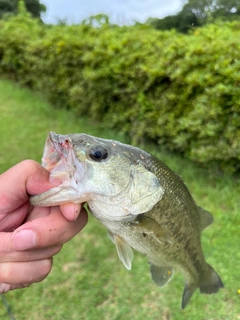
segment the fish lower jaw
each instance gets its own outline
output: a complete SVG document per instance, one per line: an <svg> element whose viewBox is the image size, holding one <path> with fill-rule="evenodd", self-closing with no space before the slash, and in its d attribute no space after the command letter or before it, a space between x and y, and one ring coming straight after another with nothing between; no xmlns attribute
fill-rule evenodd
<svg viewBox="0 0 240 320"><path fill-rule="evenodd" d="M94 200L95 201L88 201L88 206L89 210L93 216L94 216L104 225L108 228L108 225L112 223L116 223L117 225L120 223L131 221L135 219L135 215L133 215L124 210L121 211L118 207L116 211L116 206L114 205L107 204L103 202Z"/></svg>

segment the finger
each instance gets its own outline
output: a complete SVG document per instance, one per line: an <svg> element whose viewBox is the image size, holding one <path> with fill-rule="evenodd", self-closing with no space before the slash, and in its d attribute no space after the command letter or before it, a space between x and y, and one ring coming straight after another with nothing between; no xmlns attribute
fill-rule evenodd
<svg viewBox="0 0 240 320"><path fill-rule="evenodd" d="M3 212L1 205L1 202L0 205L1 209L0 210L0 217L1 221L0 226L0 232L2 231L11 232L22 224L25 219L27 213L29 209L29 204L30 203L26 202L25 203L15 210L12 210L11 214L6 214L6 212Z"/></svg>
<svg viewBox="0 0 240 320"><path fill-rule="evenodd" d="M37 249L22 251L15 251L12 245L12 233L2 232L0 234L0 244L1 242L0 251L0 263L11 262L23 262L39 260L50 258L55 255L60 251L62 247L61 245L57 246L49 247L41 249Z"/></svg>
<svg viewBox="0 0 240 320"><path fill-rule="evenodd" d="M25 222L30 221L41 218L48 216L51 212L51 207L33 207L30 211L30 212L25 221Z"/></svg>
<svg viewBox="0 0 240 320"><path fill-rule="evenodd" d="M82 204L79 204L68 203L64 204L59 206L59 207L62 214L67 220L72 221L76 220L82 208ZM27 217L27 221L46 216L50 214L50 207L34 207L31 212L29 216Z"/></svg>
<svg viewBox="0 0 240 320"><path fill-rule="evenodd" d="M59 207L51 207L51 213L47 216L27 222L12 233L12 239L11 243L13 250L19 251L32 249L35 248L45 248L60 245L68 241L72 238L84 227L87 222L87 214L85 209L82 210L78 218L74 221L70 221L66 220L64 216L60 213Z"/></svg>
<svg viewBox="0 0 240 320"><path fill-rule="evenodd" d="M51 271L52 263L52 259L46 259L42 260L27 262L16 262L4 263L0 263L0 283L4 283L12 285L30 284L36 282L42 281L49 273Z"/></svg>
<svg viewBox="0 0 240 320"><path fill-rule="evenodd" d="M59 206L59 207L62 214L67 220L72 221L76 220L82 208L82 203L74 204L76 203L66 203ZM50 211L50 207L34 207L27 219L27 221L32 220L49 215Z"/></svg>
<svg viewBox="0 0 240 320"><path fill-rule="evenodd" d="M26 160L19 163L2 174L0 176L0 200L1 206L7 213L9 209L11 212L19 207L19 203L25 203L29 199L29 195L35 195L45 191L49 189L54 186L49 182L49 172L36 162L32 160ZM11 190L11 192L8 191Z"/></svg>
<svg viewBox="0 0 240 320"><path fill-rule="evenodd" d="M38 249L27 251L16 251L2 254L0 251L0 259L1 263L10 262L25 262L41 260L47 259L52 257L58 253L62 248L62 246L55 246L50 248L42 249Z"/></svg>
<svg viewBox="0 0 240 320"><path fill-rule="evenodd" d="M82 209L82 204L79 204L68 203L60 205L60 209L63 215L67 220L72 221L76 220L80 213L81 207Z"/></svg>
<svg viewBox="0 0 240 320"><path fill-rule="evenodd" d="M11 290L19 289L24 288L30 285L31 284L28 284L24 285L26 284L15 285L4 283L0 283L0 294L6 293L7 292Z"/></svg>
<svg viewBox="0 0 240 320"><path fill-rule="evenodd" d="M62 214L67 220L72 221L76 220L79 215L82 208L82 204L79 204L67 203L65 204L59 206L59 207ZM35 218L43 217L49 215L50 211L50 207L34 207L27 219L27 221L37 219Z"/></svg>

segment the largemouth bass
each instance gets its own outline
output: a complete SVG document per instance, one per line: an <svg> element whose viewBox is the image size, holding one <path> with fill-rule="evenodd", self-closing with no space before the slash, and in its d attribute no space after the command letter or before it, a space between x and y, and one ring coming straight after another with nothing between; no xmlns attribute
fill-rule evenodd
<svg viewBox="0 0 240 320"><path fill-rule="evenodd" d="M205 260L200 240L202 230L212 223L213 217L209 212L197 206L182 179L162 162L141 149L112 140L103 139L84 134L78 134L60 135L51 131L46 141L42 163L42 165L51 172L51 179L58 179L60 185L32 198L31 203L36 206L52 206L70 202L78 203L87 202L89 210L108 230L109 236L116 246L118 256L127 269L131 269L133 255L132 248L147 256L153 281L159 286L165 286L173 276L174 270L178 270L183 273L185 280L185 286L182 298L182 309L186 306L194 291L199 288L200 292L208 294L216 293L223 285L221 279L211 266Z"/></svg>

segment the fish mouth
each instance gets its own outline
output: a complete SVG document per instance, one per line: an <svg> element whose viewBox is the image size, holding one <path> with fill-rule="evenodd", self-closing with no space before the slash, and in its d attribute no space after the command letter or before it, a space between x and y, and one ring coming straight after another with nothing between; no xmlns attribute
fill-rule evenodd
<svg viewBox="0 0 240 320"><path fill-rule="evenodd" d="M54 187L45 192L31 197L31 204L35 206L53 206L71 202L76 203L84 203L88 198L79 187L79 183L83 178L85 174L85 163L77 159L74 147L74 143L69 135L62 135L50 132L46 140L44 150L42 161L42 166L50 172L49 182L53 184Z"/></svg>
<svg viewBox="0 0 240 320"><path fill-rule="evenodd" d="M72 187L77 183L75 182L83 177L83 164L78 161L76 157L71 138L67 135L61 135L54 132L50 132L46 140L42 161L42 166L50 172L50 182L55 185L67 185Z"/></svg>

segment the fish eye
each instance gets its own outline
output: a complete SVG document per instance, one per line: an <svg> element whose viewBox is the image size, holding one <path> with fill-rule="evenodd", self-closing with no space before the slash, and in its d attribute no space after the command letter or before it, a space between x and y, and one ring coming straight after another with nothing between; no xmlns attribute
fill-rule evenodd
<svg viewBox="0 0 240 320"><path fill-rule="evenodd" d="M91 149L90 149L89 153L89 157L93 160L99 162L107 158L108 156L108 150L102 146L95 146Z"/></svg>

